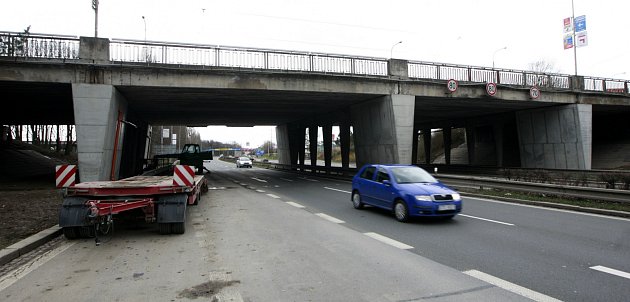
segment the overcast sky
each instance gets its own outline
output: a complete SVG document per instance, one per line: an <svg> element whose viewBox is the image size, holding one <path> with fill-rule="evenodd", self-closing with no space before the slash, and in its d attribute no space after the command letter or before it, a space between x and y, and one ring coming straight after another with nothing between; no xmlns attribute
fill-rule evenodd
<svg viewBox="0 0 630 302"><path fill-rule="evenodd" d="M575 73L573 50L563 50L563 19L572 15L571 0L530 0L526 1L496 0L404 1L400 0L374 1L320 0L316 1L282 0L262 0L214 1L190 0L169 1L163 0L100 0L98 37L144 40L146 23L146 39L156 41L181 42L331 53L388 58L391 54L394 58L491 67L494 61L496 68L527 69L530 63L541 60L554 64L557 72L571 74ZM630 10L630 0L574 0L575 16L585 15L589 46L577 48L578 74L611 78L630 79L630 40L628 36L628 14ZM70 0L50 1L21 0L17 1L4 1L0 27L1 31L21 31L30 25L32 33L61 34L79 36L94 36L94 13L91 0ZM202 138L227 142L232 141L256 146L269 139L269 127L254 127L239 131L235 128L207 131L201 131Z"/></svg>

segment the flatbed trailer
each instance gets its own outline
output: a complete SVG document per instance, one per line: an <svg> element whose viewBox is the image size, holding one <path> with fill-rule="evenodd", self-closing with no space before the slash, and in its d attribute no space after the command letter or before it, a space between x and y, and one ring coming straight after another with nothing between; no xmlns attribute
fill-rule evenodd
<svg viewBox="0 0 630 302"><path fill-rule="evenodd" d="M65 189L63 203L60 210L59 223L66 238L71 239L93 237L107 233L119 215L136 218L142 218L149 223L157 222L160 234L183 234L185 230L186 210L188 206L197 204L202 194L208 191L206 178L202 175L194 175L194 168L190 166L176 166L174 176L136 176L114 181L102 181L86 182L69 185ZM182 172L191 174L182 176Z"/></svg>

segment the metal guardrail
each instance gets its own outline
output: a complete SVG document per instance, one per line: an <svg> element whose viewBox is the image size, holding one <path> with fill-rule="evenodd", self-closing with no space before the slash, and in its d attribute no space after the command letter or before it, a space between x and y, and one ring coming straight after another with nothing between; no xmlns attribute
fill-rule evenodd
<svg viewBox="0 0 630 302"><path fill-rule="evenodd" d="M388 77L389 59L379 58L304 52L182 43L113 39L110 42L110 61L117 62L178 65L178 69L187 66L200 66L238 68L275 71L289 71L346 75ZM409 61L407 65L409 79L444 81L451 79L471 83L482 83L493 82L499 84L527 88L535 86L551 89L630 94L630 81L625 80L585 76L581 77L581 83L576 83L578 87L573 87L573 76L564 74L541 73L529 71L492 68L417 61ZM10 32L0 32L0 57L63 59L79 59L79 37L67 36L43 34L29 34Z"/></svg>
<svg viewBox="0 0 630 302"><path fill-rule="evenodd" d="M630 191L626 190L619 190L596 188L579 187L559 185L524 182L493 179L466 176L446 175L437 175L437 177L447 185L486 188L490 188L508 190L522 192L534 192L542 194L565 196L588 199L624 203L630 203Z"/></svg>

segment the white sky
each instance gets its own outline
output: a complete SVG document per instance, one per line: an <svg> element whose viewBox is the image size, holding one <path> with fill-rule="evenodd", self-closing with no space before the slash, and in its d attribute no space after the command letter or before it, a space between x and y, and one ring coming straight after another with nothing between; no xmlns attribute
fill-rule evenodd
<svg viewBox="0 0 630 302"><path fill-rule="evenodd" d="M146 23L146 39L156 41L179 42L332 53L376 57L392 57L404 59L491 67L494 59L496 68L527 69L529 63L540 60L553 63L558 72L574 74L573 50L563 50L563 19L571 16L571 0L451 0L447 1L425 0L365 0L359 1L337 0L302 1L298 0L244 0L234 1L170 0L101 0L99 8L99 37L143 40L145 34L144 15ZM574 0L575 16L585 15L589 46L578 48L578 74L585 75L625 79L630 79L630 40L627 36L630 0ZM20 0L3 3L3 13L0 22L0 31L21 31L31 24L31 33L61 34L81 36L94 36L94 15L90 0L49 1L45 0ZM254 147L269 139L269 127L227 128L200 131L202 138L228 142L234 141ZM392 49L397 41L404 41Z"/></svg>

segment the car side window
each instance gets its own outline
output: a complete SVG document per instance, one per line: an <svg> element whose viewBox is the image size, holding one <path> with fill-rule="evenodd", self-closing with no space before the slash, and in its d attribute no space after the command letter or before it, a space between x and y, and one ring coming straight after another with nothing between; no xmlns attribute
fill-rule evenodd
<svg viewBox="0 0 630 302"><path fill-rule="evenodd" d="M360 177L365 179L372 180L375 173L376 168L374 167L367 167L363 172Z"/></svg>
<svg viewBox="0 0 630 302"><path fill-rule="evenodd" d="M388 175L387 171L381 168L381 169L378 170L377 175L376 181L381 183L385 180L390 180L389 173Z"/></svg>

